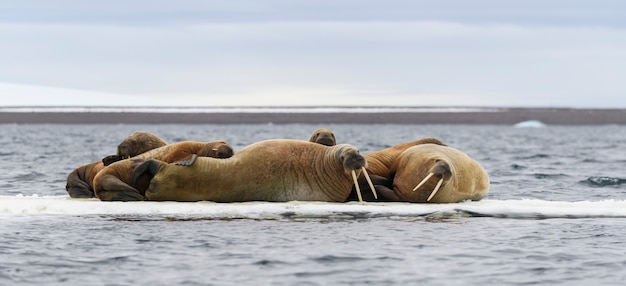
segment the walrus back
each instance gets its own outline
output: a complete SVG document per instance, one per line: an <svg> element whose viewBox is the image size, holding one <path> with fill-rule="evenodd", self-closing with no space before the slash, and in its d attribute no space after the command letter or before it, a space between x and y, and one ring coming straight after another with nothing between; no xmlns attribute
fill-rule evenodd
<svg viewBox="0 0 626 286"><path fill-rule="evenodd" d="M342 155L340 151L347 152L347 143L331 147L301 140L278 139L258 142L245 147L230 158L219 159L200 157L190 166L178 166L174 164L156 163L152 162L136 169L136 176L153 176L145 195L150 200L198 201L203 200L220 202L305 200L312 201L344 201L348 194L352 185L350 174L344 170ZM364 158L361 164L365 164Z"/></svg>

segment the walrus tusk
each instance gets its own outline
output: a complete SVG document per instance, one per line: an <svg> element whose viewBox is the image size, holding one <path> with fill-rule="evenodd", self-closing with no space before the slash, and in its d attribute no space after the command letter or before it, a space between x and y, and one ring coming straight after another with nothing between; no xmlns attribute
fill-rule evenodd
<svg viewBox="0 0 626 286"><path fill-rule="evenodd" d="M430 201L435 194L437 193L443 182L443 176L438 182L436 186L435 187L435 188L428 198L427 201Z"/></svg>
<svg viewBox="0 0 626 286"><path fill-rule="evenodd" d="M358 198L360 203L363 203L362 195L360 189L357 179L356 173L353 169L351 173L353 178L357 193Z"/></svg>
<svg viewBox="0 0 626 286"><path fill-rule="evenodd" d="M414 192L425 183L428 179L434 175L435 174L431 172L414 188L413 189L412 191Z"/></svg>
<svg viewBox="0 0 626 286"><path fill-rule="evenodd" d="M376 199L378 199L376 191L369 175L367 172L365 167L362 167L362 169L364 176L366 179L370 187L375 198Z"/></svg>

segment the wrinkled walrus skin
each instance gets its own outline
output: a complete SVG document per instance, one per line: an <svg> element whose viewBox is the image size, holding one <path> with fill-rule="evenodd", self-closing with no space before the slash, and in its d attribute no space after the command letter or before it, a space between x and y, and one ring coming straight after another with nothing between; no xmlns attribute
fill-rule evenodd
<svg viewBox="0 0 626 286"><path fill-rule="evenodd" d="M372 180L375 185L387 185L391 188L390 181L392 178L392 168L396 163L400 154L411 147L423 144L435 144L443 146L447 146L445 144L436 138L427 137L421 139L403 143L390 147L369 153L364 155L368 165L366 169ZM363 200L368 201L390 201L382 195L377 198L374 197L372 191L366 191L370 189L362 175L359 179L359 185L362 191L363 189ZM359 199L354 188L347 200L350 201L355 201Z"/></svg>
<svg viewBox="0 0 626 286"><path fill-rule="evenodd" d="M400 154L395 166L392 167L392 189L380 184L376 186L377 192L391 201L445 203L455 203L470 200L479 200L486 196L489 190L489 177L485 169L476 161L460 150L450 147L432 144L424 144L409 148ZM415 191L412 190L424 179L431 173L434 175ZM428 202L429 197L441 179L443 179L439 190Z"/></svg>
<svg viewBox="0 0 626 286"><path fill-rule="evenodd" d="M186 141L178 142L154 149L131 158L116 162L102 169L95 177L93 181L94 191L97 198L104 201L116 201L143 200L143 195L133 187L129 185L132 172L134 167L145 160L152 159L157 159L165 162L183 164L188 164L192 163L196 156L204 157L223 158L231 157L234 153L231 145L224 141L218 140L208 142Z"/></svg>
<svg viewBox="0 0 626 286"><path fill-rule="evenodd" d="M79 167L69 174L66 183L66 190L71 198L91 198L95 197L93 189L93 180L97 173L103 169L107 165L113 162L121 160L123 158L136 156L150 150L167 145L166 142L155 135L148 132L141 131L133 133L125 138L117 147L117 154L105 157L102 160L93 162Z"/></svg>
<svg viewBox="0 0 626 286"><path fill-rule="evenodd" d="M347 144L328 146L301 140L278 139L258 142L248 146L229 158L220 160L211 158L199 158L190 166L181 166L153 160L147 161L135 169L134 178L146 175L153 176L144 196L149 200L162 201L203 201L226 202L267 201L280 202L297 200L308 201L344 202L354 184L350 173L354 170L358 174L367 163L356 148Z"/></svg>

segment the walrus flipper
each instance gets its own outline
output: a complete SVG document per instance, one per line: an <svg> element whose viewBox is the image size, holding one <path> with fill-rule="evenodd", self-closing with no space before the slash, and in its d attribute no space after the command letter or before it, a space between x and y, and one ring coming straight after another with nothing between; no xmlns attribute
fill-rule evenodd
<svg viewBox="0 0 626 286"><path fill-rule="evenodd" d="M71 198L91 198L95 197L93 189L89 184L82 179L79 173L78 168L69 174L67 180L66 186L66 190Z"/></svg>
<svg viewBox="0 0 626 286"><path fill-rule="evenodd" d="M183 166L190 166L194 163L198 156L196 155L198 154L191 154L191 155L189 158L185 159L175 162L176 165Z"/></svg>
<svg viewBox="0 0 626 286"><path fill-rule="evenodd" d="M162 162L157 160L152 159L144 162L134 168L130 181L132 186L138 190L142 195L145 195L145 192L149 186L152 179L160 169Z"/></svg>
<svg viewBox="0 0 626 286"><path fill-rule="evenodd" d="M109 175L101 179L101 188L97 192L97 196L100 200L105 201L141 201L146 199L138 190L131 186L127 184L118 178L114 176Z"/></svg>
<svg viewBox="0 0 626 286"><path fill-rule="evenodd" d="M383 196L383 197L376 198L370 186L364 177L365 176L360 176L358 180L359 186L363 192L362 197L363 201L374 202L385 202L390 200ZM379 186L383 187L392 188L392 181L385 177L377 175L369 175L372 182L377 193L379 192ZM353 186L351 192L346 201L357 201L358 197L356 192L356 188Z"/></svg>
<svg viewBox="0 0 626 286"><path fill-rule="evenodd" d="M116 155L111 155L104 157L102 160L103 165L106 166L110 165L111 164L121 160L124 159L122 156Z"/></svg>
<svg viewBox="0 0 626 286"><path fill-rule="evenodd" d="M383 201L392 201L397 202L402 201L399 196L398 196L394 190L384 185L375 185L376 191L380 194L383 199L380 200Z"/></svg>

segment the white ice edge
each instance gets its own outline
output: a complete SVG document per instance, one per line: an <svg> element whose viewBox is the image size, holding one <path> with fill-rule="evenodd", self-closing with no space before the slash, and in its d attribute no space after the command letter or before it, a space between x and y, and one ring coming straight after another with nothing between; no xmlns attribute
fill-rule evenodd
<svg viewBox="0 0 626 286"><path fill-rule="evenodd" d="M447 204L382 203L367 203L361 204L357 202L345 203L309 202L296 201L276 203L268 202L225 203L203 202L103 202L96 199L74 199L64 196L39 197L11 196L0 196L0 216L23 214L33 215L42 214L85 215L173 215L194 216L210 218L266 218L297 217L322 217L345 216L370 217L421 216L440 213L441 214L469 213L475 216L518 218L572 218L595 217L626 217L626 201L607 200L603 201L587 201L571 202L528 199L516 200L488 200Z"/></svg>

